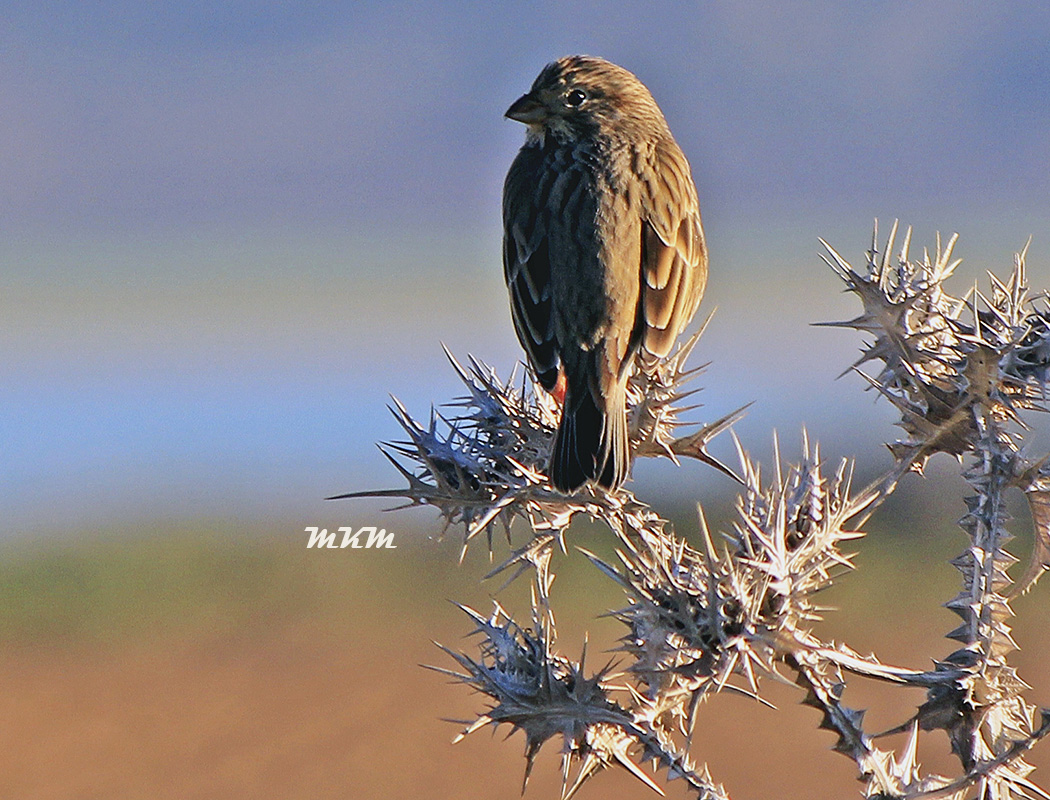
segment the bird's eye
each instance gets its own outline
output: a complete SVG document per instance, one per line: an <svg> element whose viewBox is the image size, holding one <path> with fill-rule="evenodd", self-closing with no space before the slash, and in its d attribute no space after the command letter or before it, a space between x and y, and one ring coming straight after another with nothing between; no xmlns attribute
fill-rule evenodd
<svg viewBox="0 0 1050 800"><path fill-rule="evenodd" d="M583 91L579 89L575 89L566 94L565 101L566 105L573 107L579 107L587 98L587 94Z"/></svg>

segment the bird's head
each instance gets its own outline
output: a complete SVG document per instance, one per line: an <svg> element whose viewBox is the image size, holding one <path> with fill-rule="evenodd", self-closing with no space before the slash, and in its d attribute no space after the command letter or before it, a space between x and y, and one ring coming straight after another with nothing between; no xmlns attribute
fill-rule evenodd
<svg viewBox="0 0 1050 800"><path fill-rule="evenodd" d="M603 59L587 56L567 56L549 64L543 69L528 92L512 104L504 116L528 125L531 135L539 137L549 133L562 141L573 141L602 132L611 136L666 131L666 122L647 88L629 71Z"/></svg>

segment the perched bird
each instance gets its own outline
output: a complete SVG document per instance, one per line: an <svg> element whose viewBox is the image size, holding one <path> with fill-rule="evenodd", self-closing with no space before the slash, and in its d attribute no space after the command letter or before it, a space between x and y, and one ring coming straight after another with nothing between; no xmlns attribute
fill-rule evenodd
<svg viewBox="0 0 1050 800"><path fill-rule="evenodd" d="M624 392L634 359L643 351L657 357L665 356L697 310L707 279L707 256L696 191L688 163L650 92L632 73L601 58L568 55L544 67L528 92L511 105L505 116L527 125L526 140L506 176L503 198L504 266L515 330L540 384L549 392L565 394L548 472L554 487L569 493L590 480L612 490L621 486L629 470L629 446Z"/></svg>

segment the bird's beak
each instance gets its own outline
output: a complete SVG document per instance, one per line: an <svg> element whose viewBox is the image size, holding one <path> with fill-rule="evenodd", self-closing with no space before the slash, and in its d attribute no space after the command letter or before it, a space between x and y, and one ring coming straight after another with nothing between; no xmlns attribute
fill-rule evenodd
<svg viewBox="0 0 1050 800"><path fill-rule="evenodd" d="M537 100L530 94L525 94L513 103L505 113L505 117L529 125L541 124L547 119L548 114L544 105Z"/></svg>

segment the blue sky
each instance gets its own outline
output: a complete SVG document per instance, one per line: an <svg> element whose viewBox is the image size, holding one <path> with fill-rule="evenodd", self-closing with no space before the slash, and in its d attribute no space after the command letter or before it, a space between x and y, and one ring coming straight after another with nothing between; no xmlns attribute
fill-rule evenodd
<svg viewBox="0 0 1050 800"><path fill-rule="evenodd" d="M919 206L1045 203L1050 187L1047 153L1050 142L1050 8L1041 3L933 2L654 3L645 12L627 3L234 3L200 4L74 3L10 4L0 34L3 66L0 209L7 225L37 230L195 226L329 225L391 229L492 225L504 164L522 132L500 114L548 59L573 51L598 53L631 67L651 86L702 180L709 205L729 211L847 204L864 210L895 202Z"/></svg>
<svg viewBox="0 0 1050 800"><path fill-rule="evenodd" d="M916 225L916 243L959 229L965 276L1009 265L1012 252L1034 234L1029 273L1035 287L1050 286L1050 10L1043 2L742 2L619 4L587 2L491 3L3 3L0 19L0 354L0 505L11 531L51 531L161 515L284 515L316 525L328 493L389 483L394 477L371 443L398 434L383 405L391 391L419 412L457 392L437 342L480 355L507 372L517 357L499 266L499 200L503 176L524 132L501 115L548 60L573 51L603 55L632 69L650 86L694 167L712 256L712 278L702 313L719 307L698 358L714 361L703 397L713 415L760 398L741 431L754 450L767 446L773 425L788 439L804 424L846 453L893 435L888 414L848 379L832 380L853 358L860 339L807 325L856 311L816 258L817 236L826 236L854 259L863 254L873 216ZM879 421L857 427L859 414Z"/></svg>

